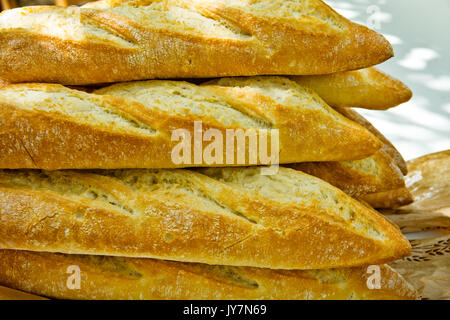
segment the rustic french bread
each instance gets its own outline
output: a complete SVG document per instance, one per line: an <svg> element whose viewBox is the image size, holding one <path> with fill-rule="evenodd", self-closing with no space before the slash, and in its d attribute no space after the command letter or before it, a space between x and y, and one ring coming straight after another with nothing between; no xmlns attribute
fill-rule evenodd
<svg viewBox="0 0 450 320"><path fill-rule="evenodd" d="M291 76L289 78L303 86L311 88L319 94L327 103L333 107L354 107L378 110L385 110L391 108L408 101L412 96L411 90L404 84L400 81L375 68L368 68L366 69L335 73L326 75L304 76Z"/></svg>
<svg viewBox="0 0 450 320"><path fill-rule="evenodd" d="M381 150L385 151L392 158L394 162L404 175L408 174L407 164L402 155L401 154L390 141L366 119L353 109L347 108L335 107L335 110L347 118L359 124L364 127L368 130L384 143L384 144Z"/></svg>
<svg viewBox="0 0 450 320"><path fill-rule="evenodd" d="M0 287L0 301L9 300L47 300L45 298L31 294L21 291L1 286Z"/></svg>
<svg viewBox="0 0 450 320"><path fill-rule="evenodd" d="M431 226L433 220L438 219L443 214L444 220L449 214L449 196L450 192L448 175L450 175L450 150L446 150L441 152L430 154L408 161L408 166L409 172L406 181L407 188L402 188L389 191L361 196L362 199L376 208L385 209L396 209L402 207L397 212L402 214L421 213L426 212L430 214ZM415 227L419 227L419 223L428 223L426 218L425 221L418 221Z"/></svg>
<svg viewBox="0 0 450 320"><path fill-rule="evenodd" d="M111 0L89 3L81 8L61 8L50 6L28 7L5 11L0 16L0 77L11 82L52 82L76 85L160 78L239 76L278 74L302 75L311 74L322 74L364 68L380 63L393 56L392 47L383 36L363 26L351 22L341 16L320 0L260 0L256 1L228 0Z"/></svg>
<svg viewBox="0 0 450 320"><path fill-rule="evenodd" d="M304 300L321 299L418 299L418 294L395 270L386 265L379 266L380 276L380 289L369 289L371 271L366 268L357 268L301 271L274 270L248 267L235 267L175 262L160 260L97 256L68 255L9 250L0 250L0 283L48 297L67 299L140 299L180 299L199 300L222 299L261 299L265 300L280 299L300 299ZM72 290L67 285L69 275L66 270L70 266L78 266L81 274L80 289Z"/></svg>
<svg viewBox="0 0 450 320"><path fill-rule="evenodd" d="M284 95L277 89L280 85L276 83L283 82L282 86L286 88L285 78L279 77L235 77L231 78L221 78L207 81L203 85L208 86L213 85L217 85L221 87L231 87L229 88L243 87L248 90L253 90L257 88L259 92L270 96L277 101L283 102L289 104L293 104L289 98ZM364 127L368 130L384 143L383 150L390 155L403 174L407 174L406 162L402 156L391 142L365 118L353 109L346 107L335 106L334 109L340 114ZM294 81L290 81L287 85L291 86ZM254 101L253 99L246 97L242 97L249 100ZM305 91L306 87L299 85Z"/></svg>
<svg viewBox="0 0 450 320"><path fill-rule="evenodd" d="M375 193L382 192L405 187L405 182L403 174L395 164L390 156L382 149L370 157L360 160L333 162L310 162L291 164L286 165L286 166L320 178L334 186L339 188L349 195L355 197Z"/></svg>
<svg viewBox="0 0 450 320"><path fill-rule="evenodd" d="M8 170L0 171L0 248L83 254L143 257L212 264L263 267L278 269L316 269L384 263L408 255L410 251L409 243L395 226L374 210L365 206L334 187L319 179L291 169L281 168L276 175L262 176L258 167L242 168L205 168L192 171L178 169L166 170L106 170L95 173L66 171Z"/></svg>
<svg viewBox="0 0 450 320"><path fill-rule="evenodd" d="M10 85L0 89L0 168L33 168L53 170L60 169L167 168L178 167L248 165L278 163L276 150L272 148L272 129L278 129L279 143L279 163L287 163L309 161L332 161L360 159L375 153L382 145L381 141L363 127L344 117L327 105L311 89L305 89L286 78L264 77L247 79L249 87L223 87L215 85L199 86L185 82L156 80L113 85L91 94L52 84L24 84ZM185 129L189 135L186 140L191 152L187 159L175 160L179 153L177 147L183 142L171 139L175 129ZM201 121L204 134L209 128L218 130L223 139L212 136L212 142L203 141L198 149L194 142L196 121ZM252 149L249 139L244 139L245 148L237 143L238 137L227 138L227 129L242 131L242 135L254 132L259 145ZM220 146L224 152L217 151L218 158L207 158L207 149L212 154L211 145ZM262 158L259 147L267 144L267 159ZM236 146L231 151L227 146L228 139ZM252 160L248 154L256 149L256 158ZM230 163L227 157L228 151L234 157ZM262 139L264 135L268 137L266 144ZM245 158L240 159L239 154L244 154Z"/></svg>
<svg viewBox="0 0 450 320"><path fill-rule="evenodd" d="M285 78L271 77L234 77L232 78L223 78L211 80L205 83L206 86L215 85L222 87L230 87L234 90L238 87L243 87L247 90L251 90L256 86L258 86L259 92L269 95L278 101L289 104L293 104L286 98L283 99L281 93L277 91L277 85L273 82L276 80L285 82ZM382 141L383 145L383 150L392 158L395 163L406 176L407 170L406 163L402 156L389 140L366 119L353 109L345 107L335 106L334 109L342 115L364 127ZM248 99L254 103L252 98L243 97L244 99ZM132 96L133 93L128 93L127 97ZM357 91L352 94L357 96ZM301 86L305 91L305 87L301 85ZM123 86L119 84L119 88ZM262 84L258 84L259 81ZM290 85L293 82L289 82Z"/></svg>
<svg viewBox="0 0 450 320"><path fill-rule="evenodd" d="M360 199L366 202L375 208L380 209L394 209L412 203L414 200L408 188L404 187L401 188L380 192L370 194L366 194L359 196Z"/></svg>
<svg viewBox="0 0 450 320"><path fill-rule="evenodd" d="M285 166L313 175L320 178L337 187L352 196L356 197L368 194L380 193L405 188L405 182L403 172L406 172L406 163L401 155L387 138L386 138L367 120L352 109L340 108L336 108L340 113L363 126L384 142L384 146L373 155L367 158L360 160L333 162L310 162L290 164ZM367 198L370 203L375 204L375 196L371 196ZM378 199L385 199L381 195Z"/></svg>

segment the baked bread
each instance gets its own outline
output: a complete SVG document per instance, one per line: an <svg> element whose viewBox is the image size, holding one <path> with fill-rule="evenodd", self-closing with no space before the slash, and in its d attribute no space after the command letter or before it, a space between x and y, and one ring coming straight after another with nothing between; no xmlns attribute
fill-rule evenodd
<svg viewBox="0 0 450 320"><path fill-rule="evenodd" d="M284 96L277 92L277 86L273 83L276 78L279 81L285 81L284 78L272 77L236 77L232 78L222 78L208 81L203 85L217 85L223 87L229 87L234 88L239 87L243 87L248 90L253 88L258 82L264 82L264 84L258 84L259 91L271 96L278 100L289 104L289 100ZM377 137L383 144L383 150L392 158L394 162L405 176L407 173L407 169L406 162L402 156L391 142L366 119L353 109L345 107L336 106L333 108L342 115L364 127ZM354 95L358 95L357 91L352 93ZM321 96L322 100L327 98ZM271 83L266 85L265 82ZM305 88L302 84L300 87ZM292 85L292 81L288 83ZM127 97L132 95L131 93Z"/></svg>
<svg viewBox="0 0 450 320"><path fill-rule="evenodd" d="M273 270L247 267L233 267L173 262L161 260L95 256L69 255L9 250L0 250L0 283L48 297L67 299L177 299L200 300L223 299L262 299L266 300L330 299L418 299L417 293L397 272L386 265L379 266L380 276L380 289L369 289L371 271L366 268L358 268L302 271ZM66 270L70 266L78 266L81 274L80 289L72 290L67 287L69 275Z"/></svg>
<svg viewBox="0 0 450 320"><path fill-rule="evenodd" d="M34 295L20 291L5 287L1 286L0 287L0 299L1 301L8 300L47 300L47 299Z"/></svg>
<svg viewBox="0 0 450 320"><path fill-rule="evenodd" d="M405 182L403 174L395 164L390 156L382 149L370 157L360 160L333 162L310 162L291 164L286 166L309 174L319 178L342 190L349 195L355 197L363 195L388 191L401 188L405 188Z"/></svg>
<svg viewBox="0 0 450 320"><path fill-rule="evenodd" d="M303 86L311 88L315 91L330 105L334 107L354 107L378 110L385 110L391 108L408 101L412 96L411 90L404 84L400 81L375 68L368 68L366 69L335 73L326 75L304 76L291 76L289 78Z"/></svg>
<svg viewBox="0 0 450 320"><path fill-rule="evenodd" d="M8 83L4 80L0 78L0 88L8 85Z"/></svg>
<svg viewBox="0 0 450 320"><path fill-rule="evenodd" d="M401 171L405 176L408 172L407 164L406 162L401 154L389 140L379 131L366 119L357 112L351 108L347 108L335 107L335 110L347 118L359 124L364 127L377 137L384 144L382 150L388 154L392 159L396 165Z"/></svg>
<svg viewBox="0 0 450 320"><path fill-rule="evenodd" d="M241 80L249 85L241 88L239 79L234 87L223 87L215 85L199 86L185 82L160 80L119 84L104 88L92 94L67 88L57 84L23 84L11 85L0 89L0 168L74 169L157 168L246 165L301 162L306 161L332 161L360 159L375 153L382 145L381 141L363 127L345 118L328 106L312 90L304 88L285 78L264 77ZM239 145L231 150L227 147L227 139L236 145L237 137L227 138L227 129L237 130L242 128L242 134L253 133L260 143L262 137L267 136L268 159L261 158L261 152L256 152L256 158L250 158L251 147L251 143L244 137L245 147L238 151ZM223 141L213 139L225 152L217 158L204 156L214 143L204 141L198 149L194 142L196 121L202 121L203 134L209 129L218 129ZM186 141L191 153L185 160L177 148L183 139L172 141L172 135L176 129L185 129L190 136ZM273 133L271 129L278 129L279 143L279 153L271 150ZM229 152L233 161L228 161Z"/></svg>
<svg viewBox="0 0 450 320"><path fill-rule="evenodd" d="M419 158L408 161L409 174L406 178L408 187L414 200L411 204L401 207L395 210L383 210L384 215L396 223L404 233L446 229L450 231L450 150L440 152L426 155Z"/></svg>
<svg viewBox="0 0 450 320"><path fill-rule="evenodd" d="M356 197L368 194L378 193L405 188L404 172L407 173L406 163L401 155L388 139L381 134L372 124L354 110L347 108L335 108L341 113L348 118L360 124L370 131L384 143L383 147L373 155L367 158L360 160L333 162L310 162L291 164L286 166L296 169L320 178L337 187L352 196ZM376 196L370 196L367 200L373 204L380 203L373 200Z"/></svg>
<svg viewBox="0 0 450 320"><path fill-rule="evenodd" d="M363 26L348 21L320 0L263 0L253 1L231 0L111 0L89 3L81 8L62 8L47 6L19 8L3 12L0 17L0 77L11 82L52 82L75 85L159 78L177 78L261 75L266 74L290 74L294 75L321 74L364 68L380 63L393 56L392 47L383 36Z"/></svg>
<svg viewBox="0 0 450 320"><path fill-rule="evenodd" d="M430 154L408 161L408 166L409 172L406 181L407 188L395 190L378 194L363 196L364 200L370 203L376 208L391 209L402 208L397 212L402 213L422 212L437 213L438 218L442 214L447 217L450 212L449 208L450 206L450 186L448 177L450 176L450 149L444 151Z"/></svg>
<svg viewBox="0 0 450 320"><path fill-rule="evenodd" d="M394 209L411 203L414 201L413 197L410 192L406 187L380 192L369 194L361 195L360 199L366 202L375 208L380 209Z"/></svg>
<svg viewBox="0 0 450 320"><path fill-rule="evenodd" d="M397 228L376 211L363 205L336 188L319 179L291 169L279 168L277 175L263 176L258 167L242 168L205 168L195 171L181 170L108 170L95 173L63 171L4 170L0 174L0 248L69 253L141 257L224 265L264 267L278 269L316 269L384 263L408 255L410 251L409 243Z"/></svg>

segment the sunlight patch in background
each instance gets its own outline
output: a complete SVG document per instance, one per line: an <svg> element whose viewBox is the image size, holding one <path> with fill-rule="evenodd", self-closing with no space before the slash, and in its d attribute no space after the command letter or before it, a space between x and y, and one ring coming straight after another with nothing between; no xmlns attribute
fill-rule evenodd
<svg viewBox="0 0 450 320"><path fill-rule="evenodd" d="M344 1L334 0L327 0L326 2L338 12L353 21L367 26L384 35L394 47L395 57L377 67L406 83L412 90L414 95L411 101L387 111L376 111L356 109L377 127L396 146L406 159L411 159L429 153L450 149L450 41L443 41L443 38L450 29L450 1L444 0L434 0L432 8L427 1L419 0L348 0ZM416 21L420 11L420 22Z"/></svg>
<svg viewBox="0 0 450 320"><path fill-rule="evenodd" d="M422 70L427 68L428 61L438 58L439 54L433 50L428 48L412 48L403 60L398 61L398 64L406 68L414 70Z"/></svg>

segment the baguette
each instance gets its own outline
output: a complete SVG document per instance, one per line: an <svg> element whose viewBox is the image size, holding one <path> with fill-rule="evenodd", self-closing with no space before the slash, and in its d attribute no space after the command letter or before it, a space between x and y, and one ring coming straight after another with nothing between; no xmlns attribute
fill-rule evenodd
<svg viewBox="0 0 450 320"><path fill-rule="evenodd" d="M359 124L364 127L377 137L384 144L382 150L389 154L389 155L397 166L401 171L403 175L407 175L408 171L407 164L402 155L388 139L379 131L366 119L353 109L336 107L335 109L341 114L347 118Z"/></svg>
<svg viewBox="0 0 450 320"><path fill-rule="evenodd" d="M401 207L398 212L408 213L413 212L421 212L436 213L445 215L449 215L450 211L450 186L449 182L450 170L450 149L444 151L430 154L408 161L408 168L409 172L406 181L407 189L394 190L390 192L363 196L364 200L371 203L374 207L382 209L394 209Z"/></svg>
<svg viewBox="0 0 450 320"><path fill-rule="evenodd" d="M406 182L407 188L404 188L392 191L362 196L363 200L367 201L374 207L382 209L395 209L401 207L398 212L408 213L415 212L434 212L440 215L448 216L450 204L450 190L449 186L450 166L450 150L446 150L441 152L430 154L408 161L409 174L406 178Z"/></svg>
<svg viewBox="0 0 450 320"><path fill-rule="evenodd" d="M227 129L256 133L256 137L268 136L267 143L271 149L272 129L278 129L279 143L279 154L272 148L271 164L310 161L332 161L360 159L375 153L382 145L381 141L363 127L345 118L328 106L311 89L305 89L285 78L272 77L246 79L252 87L238 87L239 79L235 87L223 87L215 85L199 86L181 81L151 81L120 84L99 90L92 94L53 84L18 84L0 88L0 149L5 151L0 154L0 168L16 169L31 168L52 170L65 169L165 168L203 166L227 166L265 164L258 152L256 162L250 159L251 144L244 138L245 147L238 151L240 145L230 151L227 147ZM218 159L209 160L203 156L213 142L203 142L200 151L200 161L196 161L195 128L196 121L202 121L203 132L210 128L218 130L223 135L222 143L217 140L224 152ZM191 138L187 142L192 151L188 161L175 161L172 154L181 141L172 141L171 137L175 129L187 130ZM241 163L237 154L244 151L245 158ZM233 154L233 162L228 161L227 151ZM234 137L233 144L238 140Z"/></svg>
<svg viewBox="0 0 450 320"><path fill-rule="evenodd" d="M283 100L283 95L279 92L276 91L277 87L273 82L277 79L279 81L286 81L282 78L267 77L269 78L259 77L242 78L236 77L234 78L222 78L208 81L203 85L217 85L223 87L228 87L235 88L244 86L244 88L248 90L257 85L260 91L272 96L276 99L285 103L290 103L286 96ZM367 129L374 135L384 144L383 149L393 160L405 176L407 173L407 169L406 162L402 156L389 140L366 119L357 112L350 108L336 106L334 109L339 113L348 119L357 123ZM292 81L288 84L291 84L296 81ZM305 89L305 87L301 86L300 87Z"/></svg>
<svg viewBox="0 0 450 320"><path fill-rule="evenodd" d="M24 292L5 287L0 286L0 301L9 300L48 300L44 298Z"/></svg>
<svg viewBox="0 0 450 320"><path fill-rule="evenodd" d="M384 263L408 255L410 251L409 243L395 226L374 210L366 207L341 191L317 178L286 168L280 168L278 175L262 176L258 167L243 168L205 168L195 171L181 170L132 170L100 171L96 173L61 171L48 172L28 170L0 171L0 248L69 253L140 257L224 265L264 267L278 269L316 269L357 266Z"/></svg>
<svg viewBox="0 0 450 320"><path fill-rule="evenodd" d="M361 160L332 162L310 162L291 164L286 166L296 169L320 178L337 187L351 196L356 197L364 195L378 193L405 188L405 183L404 176L407 172L406 162L401 155L388 139L381 134L372 124L354 110L347 108L336 108L336 110L349 119L363 126L371 132L384 143L383 147L373 155L367 158ZM377 206L383 198L379 197L379 201L375 202L375 195L366 199L373 204L377 203ZM405 200L411 198L409 195ZM399 199L394 197L390 199Z"/></svg>
<svg viewBox="0 0 450 320"><path fill-rule="evenodd" d="M413 197L408 188L404 187L398 189L390 190L376 193L361 195L359 198L369 204L373 207L379 209L393 209L410 204L414 201Z"/></svg>
<svg viewBox="0 0 450 320"><path fill-rule="evenodd" d="M205 300L216 299L262 299L266 300L299 299L418 299L417 293L398 273L386 265L380 265L380 289L369 289L367 283L371 274L364 268L300 271L285 271L243 267L235 267L194 264L148 259L140 259L113 257L68 255L9 250L0 250L0 283L49 297L65 299L173 299ZM66 270L70 266L78 266L81 274L80 289L70 290L67 285L69 275Z"/></svg>
<svg viewBox="0 0 450 320"><path fill-rule="evenodd" d="M403 175L407 173L407 168L406 163L402 156L389 140L374 127L369 121L352 109L336 107L336 111L343 115L347 118L359 124L368 130L384 143L383 147L375 154L367 158L355 161L298 163L287 165L288 167L305 172L318 177L341 189L349 195L354 196L387 191L394 189L404 188L405 184ZM260 77L254 77L252 78L225 78L213 80L206 83L206 85L218 85L224 87L229 86L233 88L243 85L247 89L255 84L255 81L265 79ZM261 89L267 93L274 89L273 84L269 87L265 86ZM132 91L129 95L136 94Z"/></svg>
<svg viewBox="0 0 450 320"><path fill-rule="evenodd" d="M344 192L353 197L358 197L364 195L388 191L401 188L405 188L405 182L403 174L395 164L390 156L382 149L372 156L361 160L334 162L310 162L291 164L286 166L306 173L317 177L344 191Z"/></svg>
<svg viewBox="0 0 450 320"><path fill-rule="evenodd" d="M353 107L377 110L386 110L408 101L412 98L412 92L408 87L400 81L374 68L367 68L367 69L335 73L334 74L310 76L291 76L289 78L303 86L311 88L319 94L327 103L333 107Z"/></svg>
<svg viewBox="0 0 450 320"><path fill-rule="evenodd" d="M348 21L320 0L265 0L251 1L229 0L112 0L89 3L80 8L60 8L52 6L24 7L6 11L0 14L0 77L10 82L51 82L72 85L78 85L161 78L184 78L288 74L295 75L322 74L364 68L380 63L393 56L392 47L383 36L363 26Z"/></svg>

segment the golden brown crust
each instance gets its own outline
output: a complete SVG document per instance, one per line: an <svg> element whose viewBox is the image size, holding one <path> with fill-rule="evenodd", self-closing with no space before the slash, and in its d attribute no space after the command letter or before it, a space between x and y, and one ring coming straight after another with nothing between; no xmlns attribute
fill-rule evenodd
<svg viewBox="0 0 450 320"><path fill-rule="evenodd" d="M45 298L27 293L9 288L0 286L0 300L47 300Z"/></svg>
<svg viewBox="0 0 450 320"><path fill-rule="evenodd" d="M389 154L389 155L404 175L408 174L407 164L403 157L393 144L365 118L355 111L349 108L345 108L335 107L336 110L347 118L359 124L364 127L368 130L384 143L382 150Z"/></svg>
<svg viewBox="0 0 450 320"><path fill-rule="evenodd" d="M382 149L372 156L366 159L360 160L337 162L319 162L297 163L286 166L312 175L318 177L342 190L349 195L355 197L367 194L381 192L405 187L405 183L403 175L396 165L393 162L391 157Z"/></svg>
<svg viewBox="0 0 450 320"><path fill-rule="evenodd" d="M9 85L7 84L9 83L4 80L0 78L0 88Z"/></svg>
<svg viewBox="0 0 450 320"><path fill-rule="evenodd" d="M404 84L400 81L374 68L367 68L367 69L335 73L327 75L307 76L291 76L290 79L317 92L328 104L334 107L353 107L377 110L385 110L396 106L410 100L412 96L411 90Z"/></svg>
<svg viewBox="0 0 450 320"><path fill-rule="evenodd" d="M405 188L405 181L403 175L407 173L406 163L401 155L388 139L381 134L372 124L354 110L347 108L335 108L339 113L361 125L371 132L384 143L383 147L373 155L367 158L361 160L334 162L315 162L291 164L287 166L307 173L318 177L339 188L348 194L356 197L368 194L390 191L396 189Z"/></svg>
<svg viewBox="0 0 450 320"><path fill-rule="evenodd" d="M279 129L279 163L311 161L332 161L360 159L375 153L383 144L365 128L340 115L328 106L314 93L308 89L304 89L287 79L274 77L261 80L270 87L274 83L283 82L286 87L306 101L297 101L295 105L279 103L263 92L253 93L242 87L223 87L215 85L201 86L175 81L159 81L139 82L105 88L94 94L69 89L60 85L42 84L29 84L11 85L0 89L0 149L0 168L35 168L53 170L61 169L168 168L198 166L228 166L226 159L226 129L254 129L258 135L268 130L268 143L270 147L271 129ZM202 121L203 133L210 128L218 129L223 135L223 154L222 163L207 163L203 156L200 163L194 163L194 121ZM118 95L130 87L139 88L146 92L149 86L156 86L155 99L163 95L172 97L171 90L186 88L190 104L202 112L190 111L185 102L169 101L143 103L118 97L99 95L102 91L112 95ZM171 153L180 142L170 140L174 129L185 129L191 134L191 163L174 163ZM246 163L237 163L237 148L234 148L234 165L255 164L248 161L249 142L245 144ZM317 108L311 109L307 103L313 99ZM210 143L204 142L201 149L202 154ZM204 107L208 102L212 107ZM222 111L212 112L214 108Z"/></svg>
<svg viewBox="0 0 450 320"><path fill-rule="evenodd" d="M10 10L0 14L0 76L10 82L52 82L77 85L158 78L241 76L268 74L290 74L294 75L321 74L364 68L380 63L393 56L392 47L383 36L363 26L348 21L321 1L315 0L306 3L297 0L259 1L248 3L199 0L191 1L144 1L103 1L87 5L81 8L29 7Z"/></svg>
<svg viewBox="0 0 450 320"><path fill-rule="evenodd" d="M377 193L362 195L360 197L361 199L371 205L372 207L380 209L394 209L412 203L414 200L408 188L407 187Z"/></svg>
<svg viewBox="0 0 450 320"><path fill-rule="evenodd" d="M41 251L157 258L180 261L227 265L266 267L278 269L315 269L384 263L408 255L410 251L409 243L395 226L374 210L366 207L339 190L318 179L291 169L281 168L275 176L261 176L259 168L200 169L201 173L182 170L134 170L106 171L99 174L71 172L2 171L0 175L0 244L2 248Z"/></svg>
<svg viewBox="0 0 450 320"><path fill-rule="evenodd" d="M385 265L380 265L381 289L368 289L367 279L370 275L365 268L335 269L336 270L286 271L241 267L213 266L165 261L161 260L79 256L8 250L0 250L0 283L34 293L56 298L71 299L204 299L262 299L267 300L296 299L418 299L417 293L397 272ZM67 286L68 277L67 268L72 265L80 267L81 278L80 289L71 291Z"/></svg>
<svg viewBox="0 0 450 320"><path fill-rule="evenodd" d="M398 189L382 193L364 196L363 199L371 204L373 207L385 209L395 209L400 208L395 213L410 214L414 214L435 213L434 218L431 214L428 220L425 216L423 219L425 224L429 219L432 225L434 219L444 218L449 215L449 180L450 172L449 168L450 158L450 150L443 151L431 154L408 161L408 175L406 179L407 188ZM415 215L411 215L412 219L416 219Z"/></svg>

